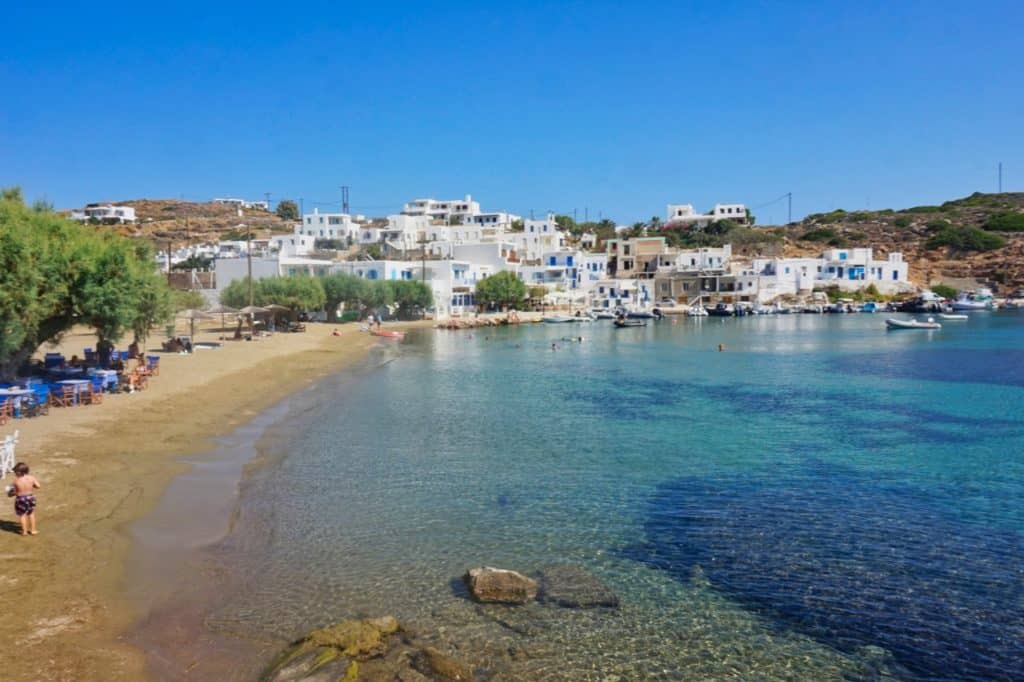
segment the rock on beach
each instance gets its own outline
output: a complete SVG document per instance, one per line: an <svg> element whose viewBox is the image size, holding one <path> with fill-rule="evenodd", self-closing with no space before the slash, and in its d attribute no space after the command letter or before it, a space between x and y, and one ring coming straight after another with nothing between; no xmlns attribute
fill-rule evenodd
<svg viewBox="0 0 1024 682"><path fill-rule="evenodd" d="M538 585L536 581L516 571L490 567L477 567L469 570L463 578L472 596L476 601L490 603L523 604L532 601L537 597Z"/></svg>

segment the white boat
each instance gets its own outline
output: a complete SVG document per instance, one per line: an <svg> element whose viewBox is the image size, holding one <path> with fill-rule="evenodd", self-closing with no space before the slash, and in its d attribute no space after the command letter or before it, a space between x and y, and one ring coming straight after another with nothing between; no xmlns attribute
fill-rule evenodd
<svg viewBox="0 0 1024 682"><path fill-rule="evenodd" d="M687 309L687 315L691 317L704 317L708 316L707 310L703 306L697 305L696 306L692 306Z"/></svg>
<svg viewBox="0 0 1024 682"><path fill-rule="evenodd" d="M551 316L543 317L543 323L571 323L579 320L575 317L563 315L557 315Z"/></svg>
<svg viewBox="0 0 1024 682"><path fill-rule="evenodd" d="M987 288L980 288L977 292L971 291L962 291L958 296L951 304L952 310L988 310L993 308L993 295L991 290Z"/></svg>
<svg viewBox="0 0 1024 682"><path fill-rule="evenodd" d="M960 321L969 319L968 315L964 314L944 313L940 313L939 317L944 320L960 320Z"/></svg>
<svg viewBox="0 0 1024 682"><path fill-rule="evenodd" d="M904 320L893 318L889 318L885 321L888 328L893 329L940 329L942 325L936 322L930 316L927 321L923 322L915 319Z"/></svg>
<svg viewBox="0 0 1024 682"><path fill-rule="evenodd" d="M594 319L614 319L617 317L613 312L603 309L592 310L591 314Z"/></svg>

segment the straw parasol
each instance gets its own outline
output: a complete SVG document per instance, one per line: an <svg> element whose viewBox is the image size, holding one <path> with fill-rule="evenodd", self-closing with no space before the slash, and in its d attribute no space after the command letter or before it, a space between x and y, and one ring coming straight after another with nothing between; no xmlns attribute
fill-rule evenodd
<svg viewBox="0 0 1024 682"><path fill-rule="evenodd" d="M208 314L219 314L221 317L221 326L223 331L225 324L224 316L228 314L237 314L239 310L223 304L219 304L205 311Z"/></svg>
<svg viewBox="0 0 1024 682"><path fill-rule="evenodd" d="M250 335L253 335L254 317L255 315L266 314L270 312L267 308L256 306L247 306L237 311L241 314L246 315L249 319Z"/></svg>
<svg viewBox="0 0 1024 682"><path fill-rule="evenodd" d="M196 320L211 319L211 316L201 310L193 309L184 309L186 310L179 311L176 316L179 319L185 319L189 321L190 325L190 338L194 344L195 330L195 324Z"/></svg>

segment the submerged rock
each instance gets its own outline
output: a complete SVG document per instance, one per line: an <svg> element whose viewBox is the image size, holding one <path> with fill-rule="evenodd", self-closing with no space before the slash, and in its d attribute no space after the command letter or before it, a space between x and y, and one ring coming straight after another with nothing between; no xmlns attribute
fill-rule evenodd
<svg viewBox="0 0 1024 682"><path fill-rule="evenodd" d="M263 676L268 682L312 682L322 680L353 680L358 677L359 662L383 655L388 647L390 636L399 631L400 627L396 618L388 617L359 620L347 620L331 626L313 631L290 646L273 661Z"/></svg>
<svg viewBox="0 0 1024 682"><path fill-rule="evenodd" d="M597 607L616 608L620 605L618 596L600 580L580 567L573 565L558 565L543 569L540 573L540 600L569 608L593 608Z"/></svg>
<svg viewBox="0 0 1024 682"><path fill-rule="evenodd" d="M511 570L488 567L478 567L470 570L464 575L464 580L473 598L478 601L482 602L516 604L524 604L535 599L538 591L537 582L520 573Z"/></svg>
<svg viewBox="0 0 1024 682"><path fill-rule="evenodd" d="M475 679L472 667L453 658L433 647L425 647L419 651L418 655L413 660L413 666L419 672L425 675L439 677L445 680L462 681Z"/></svg>

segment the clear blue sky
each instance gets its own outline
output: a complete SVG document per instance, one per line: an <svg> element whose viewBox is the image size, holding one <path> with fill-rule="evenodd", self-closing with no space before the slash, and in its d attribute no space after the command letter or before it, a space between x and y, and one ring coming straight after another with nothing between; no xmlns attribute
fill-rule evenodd
<svg viewBox="0 0 1024 682"><path fill-rule="evenodd" d="M792 190L794 217L831 208L902 207L997 189L997 162L1004 162L1004 189L1024 190L1024 2L646 2L288 3L214 3L16 3L4 9L6 27L0 51L0 185L22 184L28 198L46 197L60 207L131 198L240 196L305 199L305 207L340 199L339 185L350 185L352 210L379 216L415 197L455 198L470 192L488 209L600 213L624 223L663 214L667 203L693 203L703 211L717 201L740 201L755 207ZM756 211L761 222L785 220L785 201Z"/></svg>

